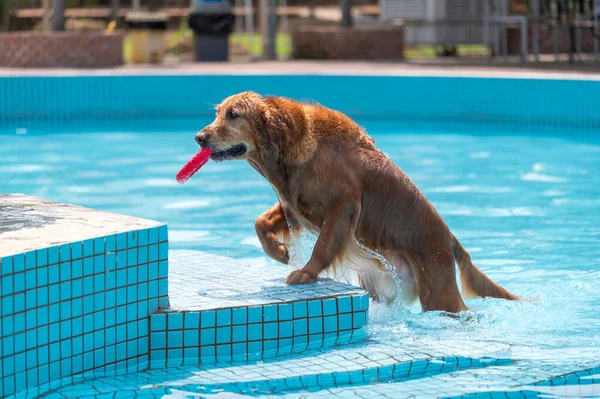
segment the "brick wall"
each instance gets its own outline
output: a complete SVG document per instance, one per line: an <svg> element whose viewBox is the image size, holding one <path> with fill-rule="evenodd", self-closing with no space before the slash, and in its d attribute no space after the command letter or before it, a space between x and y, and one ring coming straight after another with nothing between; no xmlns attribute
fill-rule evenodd
<svg viewBox="0 0 600 399"><path fill-rule="evenodd" d="M356 59L379 60L391 60L403 58L404 43L403 26L396 26L359 25L347 30L337 26L306 26L295 28L292 32L293 57L299 59Z"/></svg>
<svg viewBox="0 0 600 399"><path fill-rule="evenodd" d="M120 32L105 34L101 32L17 32L13 33L0 33L0 66L9 67L70 67L74 68L89 67L111 67L123 64L123 43L124 33Z"/></svg>
<svg viewBox="0 0 600 399"><path fill-rule="evenodd" d="M554 50L553 34L552 27L544 24L540 24L539 31L539 54L552 54ZM508 54L520 54L521 39L520 38L520 28L514 27L507 28L508 48ZM558 33L558 53L569 53L569 32L566 27L562 27ZM584 29L581 33L581 51L584 53L593 53L593 35L590 30ZM529 24L528 29L528 52L533 55L533 33L534 29L533 24Z"/></svg>

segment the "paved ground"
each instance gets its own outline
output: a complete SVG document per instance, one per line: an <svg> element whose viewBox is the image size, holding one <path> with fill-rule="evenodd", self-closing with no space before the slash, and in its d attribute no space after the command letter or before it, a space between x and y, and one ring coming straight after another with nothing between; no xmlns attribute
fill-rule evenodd
<svg viewBox="0 0 600 399"><path fill-rule="evenodd" d="M0 76L22 76L26 75L39 76L116 75L167 75L171 74L194 75L232 74L241 75L286 75L309 74L332 75L369 75L392 76L461 76L530 78L565 79L585 79L600 80L600 63L584 63L571 66L564 63L541 63L525 65L518 64L489 66L475 61L440 61L413 60L399 63L373 62L302 61L271 61L216 63L205 64L193 63L185 63L169 65L127 65L115 68L95 69L66 69L62 68L40 69L0 68Z"/></svg>

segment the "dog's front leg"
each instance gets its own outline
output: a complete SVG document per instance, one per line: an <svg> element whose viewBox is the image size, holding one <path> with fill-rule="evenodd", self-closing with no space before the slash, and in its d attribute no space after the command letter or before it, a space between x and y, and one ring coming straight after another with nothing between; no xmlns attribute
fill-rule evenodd
<svg viewBox="0 0 600 399"><path fill-rule="evenodd" d="M255 227L257 235L265 253L270 257L275 260L285 264L289 264L289 254L286 245L278 239L278 235L283 237L285 242L289 235L289 229L286 217L280 203L279 202L270 208L256 219Z"/></svg>
<svg viewBox="0 0 600 399"><path fill-rule="evenodd" d="M360 201L337 200L329 207L324 217L319 236L317 240L311 257L307 264L301 269L293 271L288 277L286 281L289 284L307 284L316 282L318 274L331 265L336 258L341 255L353 236L359 219L360 211Z"/></svg>

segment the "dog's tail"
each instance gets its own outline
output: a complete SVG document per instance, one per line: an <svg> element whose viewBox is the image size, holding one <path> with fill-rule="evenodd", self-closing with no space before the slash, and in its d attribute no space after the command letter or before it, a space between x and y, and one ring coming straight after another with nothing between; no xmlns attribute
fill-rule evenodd
<svg viewBox="0 0 600 399"><path fill-rule="evenodd" d="M502 287L495 283L472 263L469 253L465 250L457 239L452 234L452 248L455 259L459 267L462 286L463 296L469 297L491 297L512 300L519 300L522 299L512 294Z"/></svg>

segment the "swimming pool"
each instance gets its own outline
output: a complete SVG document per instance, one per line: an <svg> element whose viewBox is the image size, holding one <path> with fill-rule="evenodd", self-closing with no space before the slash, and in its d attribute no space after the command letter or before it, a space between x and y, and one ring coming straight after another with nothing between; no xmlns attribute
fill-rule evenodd
<svg viewBox="0 0 600 399"><path fill-rule="evenodd" d="M597 242L600 236L600 143L594 137L574 137L569 134L544 135L490 132L474 128L449 133L443 129L413 130L397 123L366 120L364 124L381 149L406 171L437 208L478 265L491 278L519 296L539 298L539 302L510 302L478 299L466 301L474 313L455 320L434 313L422 314L417 307L372 305L366 340L352 345L246 365L221 369L188 367L122 376L118 388L106 378L58 390L53 397L76 397L84 394L111 397L234 397L229 395L298 397L303 391L285 384L265 383L262 376L285 370L310 369L311 358L325 362L336 358L337 369L330 364L309 374L306 396L375 397L490 395L600 397L600 247ZM174 174L196 149L192 131L144 131L130 128L103 133L63 133L51 130L33 134L0 136L0 192L17 192L167 222L172 250L202 250L255 263L267 262L254 233L253 220L277 200L269 184L244 162L211 163L183 186L175 183ZM379 370L369 384L355 384L340 378L339 370L359 370L363 376L373 371L372 364L386 365L382 352L400 358L415 352L465 357L447 370L429 362L409 377L386 375ZM214 382L211 373L233 376ZM482 357L482 348L496 355L489 359ZM198 118L198 129L210 121Z"/></svg>

